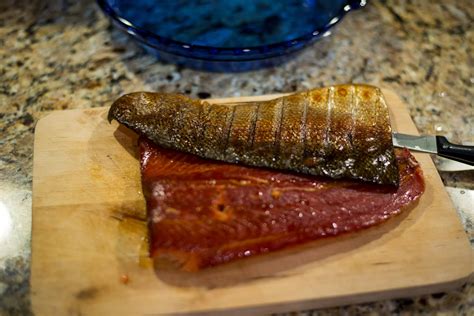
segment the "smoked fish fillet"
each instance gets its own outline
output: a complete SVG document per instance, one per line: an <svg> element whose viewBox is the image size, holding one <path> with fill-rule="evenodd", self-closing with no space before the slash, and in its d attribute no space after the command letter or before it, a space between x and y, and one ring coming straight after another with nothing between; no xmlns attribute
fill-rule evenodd
<svg viewBox="0 0 474 316"><path fill-rule="evenodd" d="M143 193L146 199L150 241L150 254L158 262L162 261L171 262L186 271L194 271L324 238L362 230L381 223L398 214L414 203L424 191L424 183L421 168L408 150L396 150L395 158L397 163L400 181L399 186L383 185L353 180L340 180L279 171L265 168L256 168L205 159L189 154L157 146L145 138L140 138L139 143Z"/></svg>
<svg viewBox="0 0 474 316"><path fill-rule="evenodd" d="M344 178L397 186L400 180L398 167L392 143L392 133L387 107L380 89L372 86L355 84L334 86L306 91L268 101L230 104L214 104L177 94L137 92L124 95L114 102L109 111L109 120L115 119L126 126L164 148L172 149L209 159L250 166L286 170L309 175L326 176L335 179Z"/></svg>

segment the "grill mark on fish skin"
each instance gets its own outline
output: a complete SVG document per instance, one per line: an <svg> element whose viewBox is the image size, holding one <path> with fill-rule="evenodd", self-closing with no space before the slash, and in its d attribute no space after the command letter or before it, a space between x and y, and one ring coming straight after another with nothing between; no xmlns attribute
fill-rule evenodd
<svg viewBox="0 0 474 316"><path fill-rule="evenodd" d="M230 117L230 112L226 111L222 114L223 118L223 124L220 124L218 128L216 133L217 137L216 138L219 142L221 144L225 145L225 139L227 135L227 133L226 129L228 125L228 121ZM217 157L217 159L224 159L223 152L224 154L224 146L222 146L216 145L215 152L215 157Z"/></svg>
<svg viewBox="0 0 474 316"><path fill-rule="evenodd" d="M354 140L355 140L354 136L355 136L357 126L356 122L357 118L357 110L359 107L359 99L357 96L357 87L353 87L354 91L354 97L353 95L354 102L354 106L352 109L352 121L351 138L352 148L356 147L355 146Z"/></svg>
<svg viewBox="0 0 474 316"><path fill-rule="evenodd" d="M200 123L198 129L196 133L196 143L200 144L199 143L201 139L202 140L205 133L205 131L207 127L207 120L204 120L203 118L204 114L204 110L206 103L207 102L200 102L200 107L198 117ZM199 151L201 150L196 150Z"/></svg>
<svg viewBox="0 0 474 316"><path fill-rule="evenodd" d="M388 110L388 109L383 98L382 90L378 89L376 91L377 99L377 103L380 103L379 108L381 108L381 110L377 111L377 123L382 122L381 127L382 126L384 126L383 122L390 121L390 116ZM390 164L390 162L387 158L388 153L385 151L378 157L384 159L384 168L386 168L387 167L387 163ZM382 180L387 182L392 175L390 174L385 174L386 179ZM388 123L388 125L384 127L389 127L387 132L391 135L392 129L391 131L391 127ZM390 137L390 144L387 144L389 147L392 142L392 137ZM386 133L383 131L378 136L383 135ZM396 170L398 173L398 165L396 165ZM382 136L381 140L383 143L384 139Z"/></svg>
<svg viewBox="0 0 474 316"><path fill-rule="evenodd" d="M330 149L331 145L329 139L331 122L332 120L332 115L334 104L334 95L335 91L334 87L330 86L328 90L327 105L327 109L326 126L324 138L324 150L326 155L330 152L331 148Z"/></svg>
<svg viewBox="0 0 474 316"><path fill-rule="evenodd" d="M256 127L260 109L260 103L257 103L256 109L254 110L254 114L252 119L251 127L249 135L249 140L250 145L249 149L252 150L254 147L255 135Z"/></svg>
<svg viewBox="0 0 474 316"><path fill-rule="evenodd" d="M351 105L351 128L348 135L348 139L351 146L351 151L350 149L351 154L354 149L353 137L354 133L355 125L355 111L357 107L355 103L357 102L356 98L355 87L351 85L350 89L351 97L350 107ZM352 154L350 156L352 159Z"/></svg>
<svg viewBox="0 0 474 316"><path fill-rule="evenodd" d="M308 92L308 96L309 97L305 98L304 108L303 106L302 121L301 135L302 149L302 156L301 158L303 162L305 158L307 153L306 145L307 129L307 112L310 98L310 94Z"/></svg>
<svg viewBox="0 0 474 316"><path fill-rule="evenodd" d="M223 156L226 157L229 143L230 136L235 115L236 107L235 105L228 105L232 107L232 112L229 119L228 120L226 129L227 135L225 140L225 144L223 148L224 148L223 152Z"/></svg>
<svg viewBox="0 0 474 316"><path fill-rule="evenodd" d="M171 132L171 135L169 134L170 139L175 139L177 136L179 139L179 130L180 130L179 126L176 126L179 124L183 114L181 113L183 106L182 108L182 103L178 102L175 105L175 110L176 116L171 120L169 131L168 133Z"/></svg>
<svg viewBox="0 0 474 316"><path fill-rule="evenodd" d="M376 109L375 110L375 116L373 124L377 124L379 121L379 117L385 113L382 113ZM378 133L375 133L375 135L371 135L370 137L376 139L378 143L383 143L383 139L380 139ZM379 158L383 157L383 154L379 153L379 154L376 161L377 165L377 168L380 168L379 164L382 162ZM376 90L376 100L374 106L375 107L377 107L377 103L379 103L379 94ZM378 180L380 181L380 177L377 175L373 176Z"/></svg>
<svg viewBox="0 0 474 316"><path fill-rule="evenodd" d="M280 98L278 104L279 108L278 111L278 115L276 124L277 128L275 131L274 147L275 149L273 155L273 163L274 161L275 163L278 158L280 150L281 142L281 132L283 120L283 116L284 106L286 103L286 99L282 98Z"/></svg>

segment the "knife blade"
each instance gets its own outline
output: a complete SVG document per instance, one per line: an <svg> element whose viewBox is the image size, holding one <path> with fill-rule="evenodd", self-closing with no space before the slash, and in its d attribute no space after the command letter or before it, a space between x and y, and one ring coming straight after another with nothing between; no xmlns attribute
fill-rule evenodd
<svg viewBox="0 0 474 316"><path fill-rule="evenodd" d="M459 145L450 143L444 136L437 135L435 136L426 135L420 136L410 135L399 133L392 133L393 145L396 147L406 148L417 151L436 154L439 156L458 161L470 165L474 165L474 146Z"/></svg>

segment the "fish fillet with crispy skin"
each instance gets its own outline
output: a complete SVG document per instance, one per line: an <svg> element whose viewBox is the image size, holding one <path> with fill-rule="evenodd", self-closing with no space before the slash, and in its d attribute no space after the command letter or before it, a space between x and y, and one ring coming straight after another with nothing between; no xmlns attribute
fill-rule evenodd
<svg viewBox="0 0 474 316"><path fill-rule="evenodd" d="M338 178L355 179L382 184L399 185L399 174L394 153L388 110L381 92L378 88L365 85L340 85L298 93L268 101L231 104L232 105L213 104L176 94L138 92L125 95L114 102L109 112L109 119L115 119L142 135L163 147L177 150L210 159L251 166L293 171L305 174Z"/></svg>

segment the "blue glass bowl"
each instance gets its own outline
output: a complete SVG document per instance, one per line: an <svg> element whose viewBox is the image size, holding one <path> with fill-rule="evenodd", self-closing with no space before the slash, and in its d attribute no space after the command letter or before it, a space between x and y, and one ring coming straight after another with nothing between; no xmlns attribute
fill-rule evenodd
<svg viewBox="0 0 474 316"><path fill-rule="evenodd" d="M115 25L130 35L148 51L156 55L159 59L169 62L181 64L189 67L211 71L244 71L277 65L285 61L295 53L321 37L329 35L328 30L339 22L348 11L365 6L366 0L222 0L134 0L98 0L99 6Z"/></svg>

